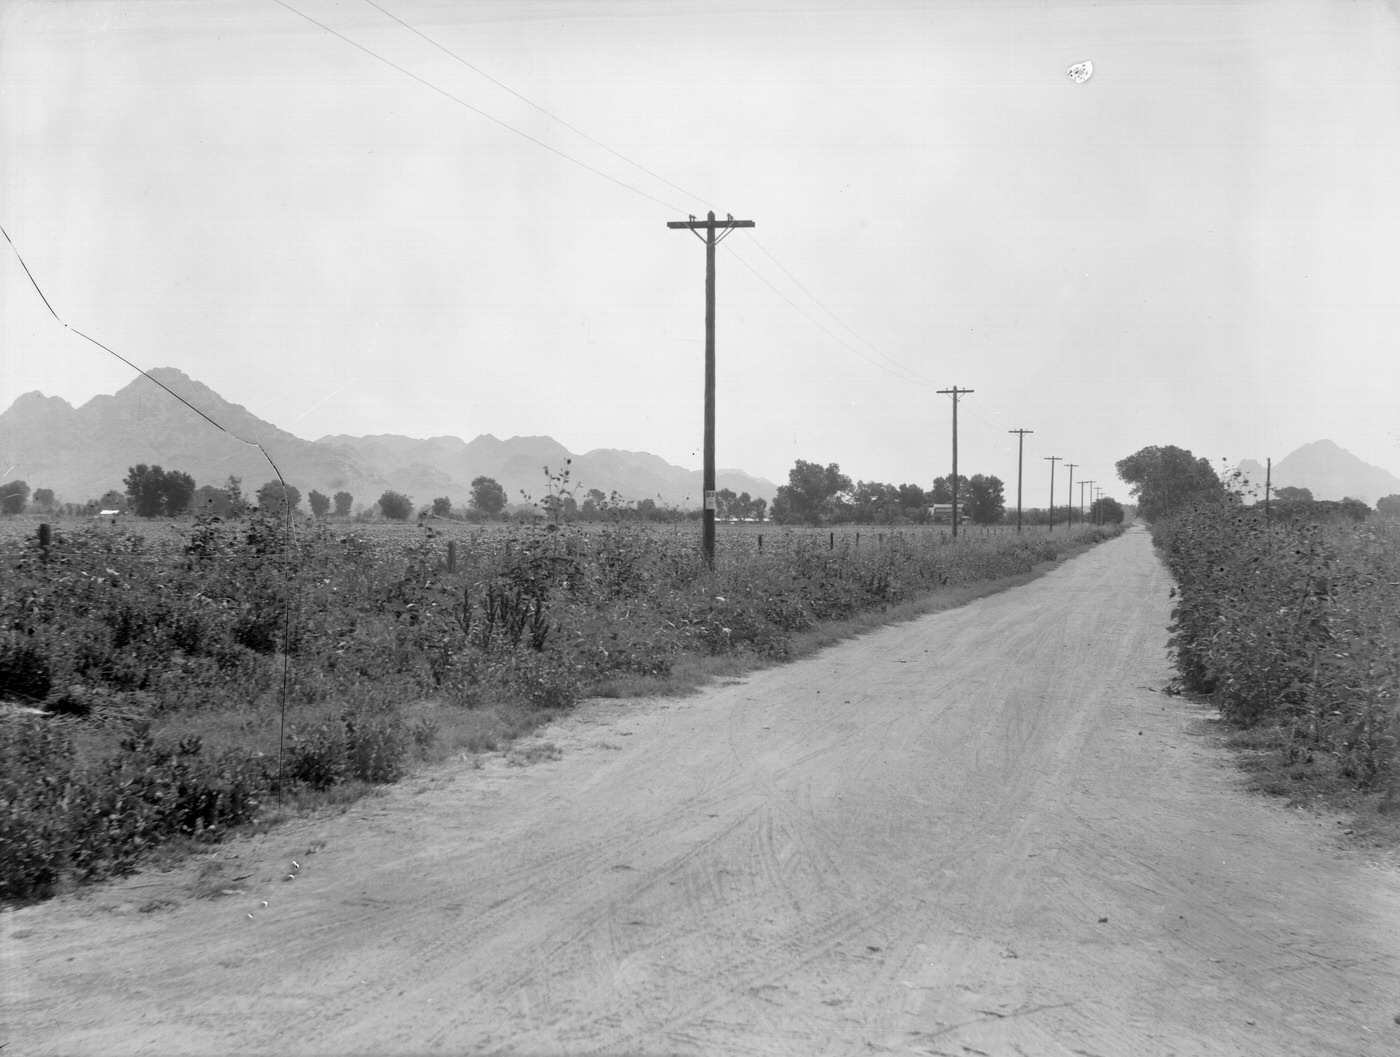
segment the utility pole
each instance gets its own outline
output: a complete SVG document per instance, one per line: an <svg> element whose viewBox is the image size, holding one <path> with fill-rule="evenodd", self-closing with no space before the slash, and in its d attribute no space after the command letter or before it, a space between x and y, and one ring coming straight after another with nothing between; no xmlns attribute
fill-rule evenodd
<svg viewBox="0 0 1400 1057"><path fill-rule="evenodd" d="M1087 484L1091 489L1095 481L1080 481L1081 499L1081 521L1085 521L1085 512L1084 489Z"/></svg>
<svg viewBox="0 0 1400 1057"><path fill-rule="evenodd" d="M1271 456L1266 459L1265 514L1266 525L1269 523L1270 517L1271 483Z"/></svg>
<svg viewBox="0 0 1400 1057"><path fill-rule="evenodd" d="M753 228L754 221L736 220L730 215L723 221L717 221L714 212L710 211L706 220L698 220L692 214L687 221L667 223L668 228L690 230L706 244L705 323L706 331L704 415L703 478L704 502L702 536L702 551L706 565L712 568L714 563L716 495L715 468L715 248L734 228ZM717 228L723 232L717 238Z"/></svg>
<svg viewBox="0 0 1400 1057"><path fill-rule="evenodd" d="M952 535L955 540L958 534L959 517L957 456L958 451L957 414L959 396L969 394L975 391L968 389L961 389L955 386L947 390L939 390L939 394L948 394L952 396L953 405L952 428L952 477L951 481L952 495Z"/></svg>
<svg viewBox="0 0 1400 1057"><path fill-rule="evenodd" d="M1102 524L1103 509L1102 508L1101 499L1103 492L1102 488L1095 487L1093 490L1094 494L1094 525Z"/></svg>
<svg viewBox="0 0 1400 1057"><path fill-rule="evenodd" d="M1018 478L1017 501L1017 531L1019 535L1022 530L1022 460L1024 435L1035 432L1027 429L1014 429L1007 432L1018 434Z"/></svg>
<svg viewBox="0 0 1400 1057"><path fill-rule="evenodd" d="M1055 462L1061 461L1062 457L1056 456L1045 457L1045 461L1051 461L1050 494L1049 523L1049 531L1053 533L1053 508L1054 484Z"/></svg>
<svg viewBox="0 0 1400 1057"><path fill-rule="evenodd" d="M1072 516L1073 472L1073 471L1079 464L1067 463L1067 467L1069 471L1069 480L1067 490L1067 502L1066 506L1067 520L1067 531L1073 531Z"/></svg>

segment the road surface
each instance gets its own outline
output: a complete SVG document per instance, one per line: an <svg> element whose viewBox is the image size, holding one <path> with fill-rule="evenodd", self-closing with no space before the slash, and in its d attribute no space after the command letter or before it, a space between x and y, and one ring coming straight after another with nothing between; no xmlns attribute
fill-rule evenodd
<svg viewBox="0 0 1400 1057"><path fill-rule="evenodd" d="M872 634L681 700L592 703L485 767L459 761L408 781L335 817L296 821L169 875L151 874L3 915L4 1054L404 1053L801 1055L914 1054L1140 1057L1207 1054L1311 1057L1400 1053L1400 883L1395 870L1337 846L1335 823L1245 793L1202 708L1163 694L1169 580L1138 529L1023 586ZM211 885L230 894L193 899L190 886Z"/></svg>

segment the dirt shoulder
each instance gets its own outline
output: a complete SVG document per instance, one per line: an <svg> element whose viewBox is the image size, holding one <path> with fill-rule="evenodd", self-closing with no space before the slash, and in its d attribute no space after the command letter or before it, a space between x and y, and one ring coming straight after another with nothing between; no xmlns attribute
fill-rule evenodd
<svg viewBox="0 0 1400 1057"><path fill-rule="evenodd" d="M1336 845L1333 822L1250 795L1194 706L1163 695L1168 581L1143 530L1133 530L1029 584L870 634L680 700L593 702L484 767L446 765L331 818L299 820L169 875L149 875L2 915L5 1054L129 1053L908 1054L1385 1054L1400 1050L1400 875ZM187 898L202 868L205 899Z"/></svg>

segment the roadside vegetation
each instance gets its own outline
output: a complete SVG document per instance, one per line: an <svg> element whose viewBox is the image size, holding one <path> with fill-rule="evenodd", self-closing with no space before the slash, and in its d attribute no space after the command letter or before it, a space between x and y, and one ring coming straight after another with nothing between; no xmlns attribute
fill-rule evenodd
<svg viewBox="0 0 1400 1057"><path fill-rule="evenodd" d="M714 570L702 563L694 531L621 522L602 526L337 525L252 516L179 522L59 524L43 536L27 531L0 539L0 699L9 702L0 722L0 899L29 898L126 870L168 841L207 841L277 814L277 808L343 799L403 775L415 762L495 750L586 696L675 692L714 672L783 660L812 629L905 605L929 594L1025 573L1069 548L1098 541L1118 529L953 540L936 528L834 533L739 526L722 534Z"/></svg>
<svg viewBox="0 0 1400 1057"><path fill-rule="evenodd" d="M1247 504L1249 482L1221 476L1179 449L1146 449L1119 464L1120 476L1139 486L1140 509L1152 516L1154 538L1176 581L1170 640L1179 690L1203 696L1238 733L1233 740L1262 789L1301 800L1322 798L1340 806L1368 805L1381 815L1391 814L1400 791L1400 538L1400 517L1375 513L1359 501L1318 502L1290 495L1281 502Z"/></svg>

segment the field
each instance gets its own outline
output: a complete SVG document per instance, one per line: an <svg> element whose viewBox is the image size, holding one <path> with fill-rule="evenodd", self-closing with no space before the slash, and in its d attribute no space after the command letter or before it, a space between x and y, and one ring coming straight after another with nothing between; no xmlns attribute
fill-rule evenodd
<svg viewBox="0 0 1400 1057"><path fill-rule="evenodd" d="M275 814L273 805L357 796L366 786L396 780L417 760L498 749L586 695L618 696L683 689L709 674L783 660L812 630L908 604L932 593L1024 573L1067 548L1104 538L1100 530L952 539L941 529L805 531L753 525L721 526L714 570L699 560L698 526L476 527L450 521L405 525L293 523L257 517L235 522L57 523L45 547L33 522L9 521L0 549L8 573L0 592L0 698L44 712L9 710L0 765L0 897L21 898L128 869L169 839L206 840Z"/></svg>
<svg viewBox="0 0 1400 1057"><path fill-rule="evenodd" d="M1300 799L1340 787L1383 795L1383 809L1400 794L1400 536L1400 518L1375 515L1363 520L1334 516L1317 521L1287 516L1266 523L1261 509L1226 505L1200 508L1153 531L1178 584L1172 640L1181 690L1207 696L1226 720L1242 730L1236 742L1250 751L1264 788Z"/></svg>

